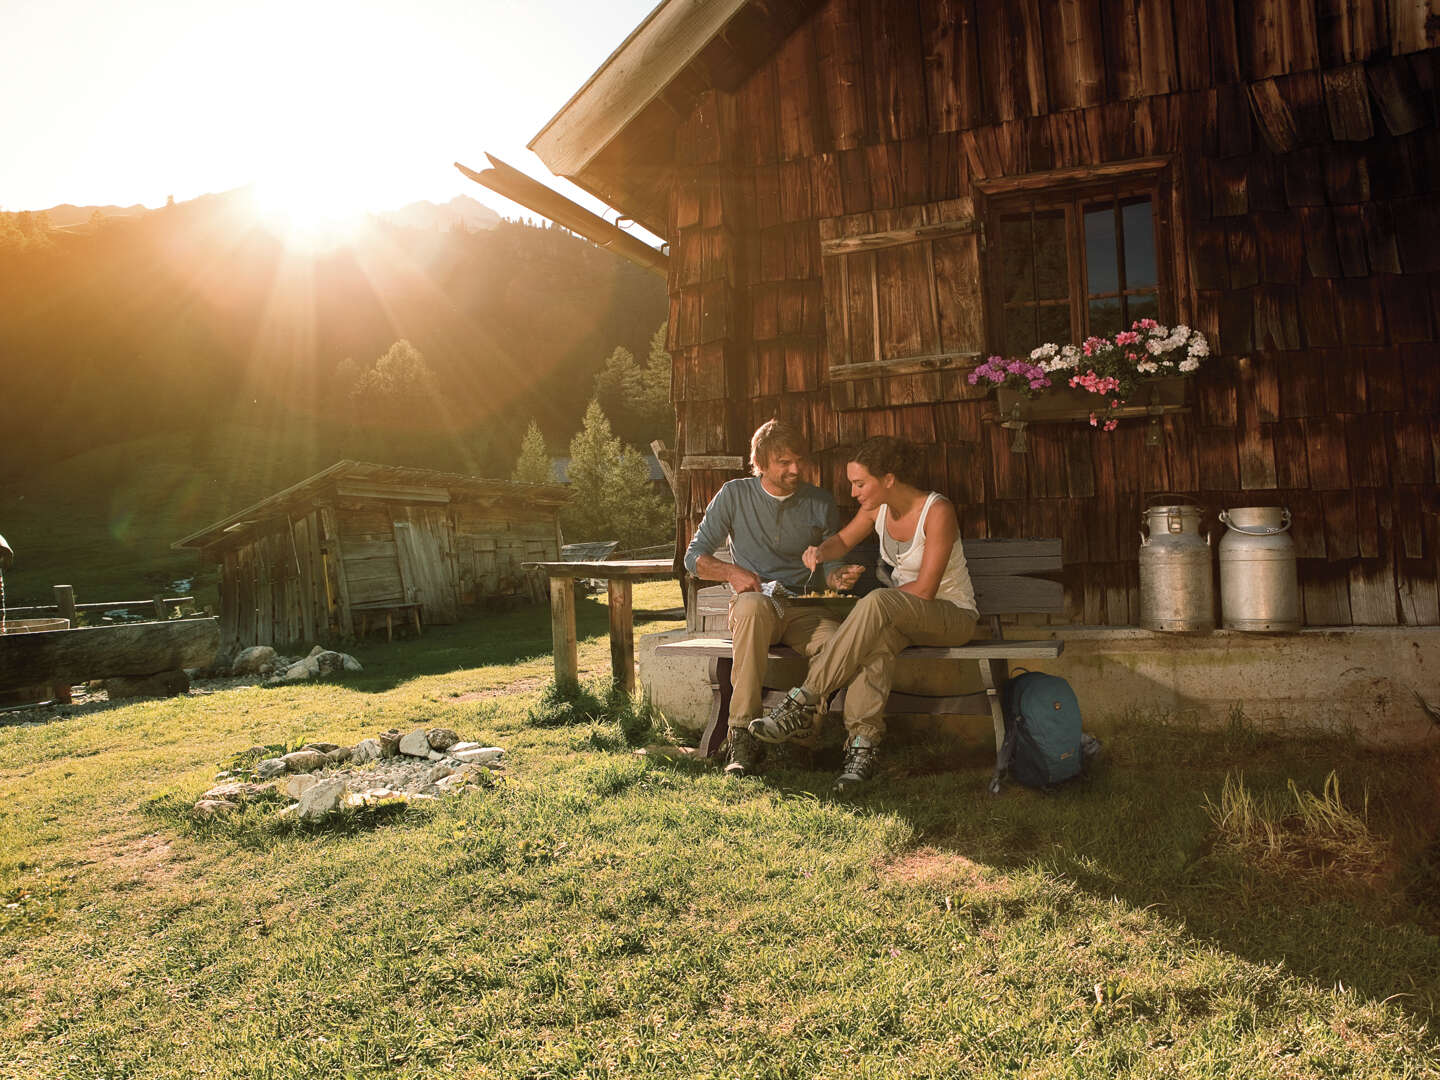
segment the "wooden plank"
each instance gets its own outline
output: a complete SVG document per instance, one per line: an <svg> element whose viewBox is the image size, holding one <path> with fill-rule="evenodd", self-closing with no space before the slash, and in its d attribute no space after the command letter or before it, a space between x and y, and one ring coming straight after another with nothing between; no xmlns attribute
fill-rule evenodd
<svg viewBox="0 0 1440 1080"><path fill-rule="evenodd" d="M1301 588L1306 626L1347 626L1351 623L1347 566L1316 560L1301 560L1299 566Z"/></svg>
<svg viewBox="0 0 1440 1080"><path fill-rule="evenodd" d="M1052 111L1092 107L1103 103L1105 92L1104 36L1101 23L1100 0L1046 0L1041 6L1041 19L1045 48L1047 94Z"/></svg>
<svg viewBox="0 0 1440 1080"><path fill-rule="evenodd" d="M0 674L0 689L12 689L42 683L78 683L99 678L148 675L210 665L215 659L221 638L218 618L202 618L126 624L6 635L6 666Z"/></svg>
<svg viewBox="0 0 1440 1080"><path fill-rule="evenodd" d="M1393 135L1407 134L1430 124L1430 109L1424 92L1415 78L1410 64L1402 57L1376 59L1366 64L1366 75L1371 95L1387 131Z"/></svg>
<svg viewBox="0 0 1440 1080"><path fill-rule="evenodd" d="M1308 488L1310 483L1305 432L1302 421L1298 419L1284 419L1275 424L1272 430L1273 437L1276 485L1281 488Z"/></svg>
<svg viewBox="0 0 1440 1080"><path fill-rule="evenodd" d="M863 62L863 37L860 24L860 5L858 0L838 0L823 6L816 19L816 51L830 135L835 149L849 150L860 146L866 134L867 110L865 100L866 77Z"/></svg>
<svg viewBox="0 0 1440 1080"><path fill-rule="evenodd" d="M934 4L921 5L920 11L928 114L932 131L953 132L976 125L981 116L980 63L978 48L978 34L972 0L942 0Z"/></svg>
<svg viewBox="0 0 1440 1080"><path fill-rule="evenodd" d="M1367 141L1374 133L1371 117L1371 101L1364 66L1359 62L1347 66L1325 70L1321 74L1330 129L1335 139L1343 141Z"/></svg>

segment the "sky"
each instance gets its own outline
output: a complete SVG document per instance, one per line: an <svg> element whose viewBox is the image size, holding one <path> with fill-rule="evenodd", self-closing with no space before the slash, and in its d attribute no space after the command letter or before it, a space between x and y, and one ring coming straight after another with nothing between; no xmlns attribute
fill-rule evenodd
<svg viewBox="0 0 1440 1080"><path fill-rule="evenodd" d="M390 210L419 199L445 202L457 194L471 195L513 218L534 216L457 173L452 161L483 169L487 151L596 209L597 204L547 170L524 146L649 12L657 0L145 0L0 0L0 181L0 211L37 210L64 203L153 207L254 183L279 207L300 214Z"/></svg>

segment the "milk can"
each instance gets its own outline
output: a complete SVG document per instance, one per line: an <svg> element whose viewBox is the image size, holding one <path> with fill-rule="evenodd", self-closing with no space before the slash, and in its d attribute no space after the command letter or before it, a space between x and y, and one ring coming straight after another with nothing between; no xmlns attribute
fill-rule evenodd
<svg viewBox="0 0 1440 1080"><path fill-rule="evenodd" d="M1142 518L1141 545L1139 551L1140 623L1143 628L1158 631L1212 631L1215 627L1213 578L1210 541L1200 533L1201 508L1192 504L1149 506Z"/></svg>
<svg viewBox="0 0 1440 1080"><path fill-rule="evenodd" d="M1296 554L1293 540L1288 533L1291 522L1290 510L1277 507L1246 507L1221 511L1219 518L1228 528L1219 545L1221 608L1223 626L1228 629L1251 631L1289 631L1298 629L1301 621Z"/></svg>

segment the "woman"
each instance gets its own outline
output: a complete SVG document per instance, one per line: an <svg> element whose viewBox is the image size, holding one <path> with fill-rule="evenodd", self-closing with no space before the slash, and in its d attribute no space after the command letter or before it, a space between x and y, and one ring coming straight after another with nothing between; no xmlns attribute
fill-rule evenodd
<svg viewBox="0 0 1440 1080"><path fill-rule="evenodd" d="M891 585L865 595L809 666L803 685L793 688L774 712L751 722L749 732L764 742L780 742L817 733L820 705L836 690L847 687L843 713L847 732L844 768L834 786L842 791L872 778L877 766L877 751L885 733L884 710L891 686L896 655L908 645L957 646L970 640L978 617L973 587L966 567L953 505L941 494L914 486L918 451L911 445L890 437L877 437L864 442L846 467L852 495L859 504L859 512L840 532L804 552L803 559L809 568L842 557L873 528L878 533L883 576L887 568Z"/></svg>

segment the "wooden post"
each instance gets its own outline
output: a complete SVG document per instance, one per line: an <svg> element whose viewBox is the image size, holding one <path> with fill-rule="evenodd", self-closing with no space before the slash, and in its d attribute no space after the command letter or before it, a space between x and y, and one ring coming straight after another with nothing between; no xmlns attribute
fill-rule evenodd
<svg viewBox="0 0 1440 1080"><path fill-rule="evenodd" d="M69 620L70 626L74 629L77 619L76 603L73 585L55 585L53 589L59 617Z"/></svg>
<svg viewBox="0 0 1440 1080"><path fill-rule="evenodd" d="M623 689L626 694L633 695L636 688L634 656L632 583L630 579L608 579L607 586L609 609L609 631L613 682L616 686Z"/></svg>
<svg viewBox="0 0 1440 1080"><path fill-rule="evenodd" d="M158 621L162 621L166 619L166 613L163 594L155 594L152 599L154 618Z"/></svg>
<svg viewBox="0 0 1440 1080"><path fill-rule="evenodd" d="M575 615L574 582L567 577L551 577L550 583L552 626L552 643L557 684L578 683L578 664Z"/></svg>

